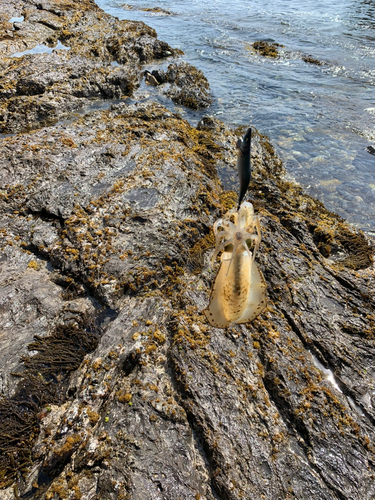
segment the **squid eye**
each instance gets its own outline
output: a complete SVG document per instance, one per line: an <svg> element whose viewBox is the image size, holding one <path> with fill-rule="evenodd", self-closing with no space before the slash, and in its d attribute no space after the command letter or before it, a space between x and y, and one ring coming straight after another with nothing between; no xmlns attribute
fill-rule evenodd
<svg viewBox="0 0 375 500"><path fill-rule="evenodd" d="M230 245L225 246L224 250L226 251L224 252L229 252L233 251L233 244L228 244Z"/></svg>
<svg viewBox="0 0 375 500"><path fill-rule="evenodd" d="M252 239L248 239L247 238L246 243L249 247L252 245L253 241Z"/></svg>

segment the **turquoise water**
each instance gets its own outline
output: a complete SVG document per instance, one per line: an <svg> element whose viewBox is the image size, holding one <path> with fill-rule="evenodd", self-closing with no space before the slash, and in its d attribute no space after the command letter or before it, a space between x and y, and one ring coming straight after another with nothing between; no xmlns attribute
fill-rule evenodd
<svg viewBox="0 0 375 500"><path fill-rule="evenodd" d="M157 31L159 38L184 51L186 60L203 70L210 83L214 99L213 106L203 113L215 115L230 125L253 124L263 133L269 135L284 163L289 175L306 188L308 192L322 200L330 210L336 211L355 225L375 235L375 157L366 151L367 146L375 145L375 1L369 0L298 1L294 0L243 1L205 0L185 1L160 0L156 2L136 0L125 6L123 1L97 0L99 7L121 19L142 20ZM251 44L258 39L283 44L277 60L261 57L251 50ZM322 67L306 63L301 58L307 54L325 63ZM141 8L161 7L170 11L172 15L141 11ZM200 114L187 112L184 116L194 122Z"/></svg>

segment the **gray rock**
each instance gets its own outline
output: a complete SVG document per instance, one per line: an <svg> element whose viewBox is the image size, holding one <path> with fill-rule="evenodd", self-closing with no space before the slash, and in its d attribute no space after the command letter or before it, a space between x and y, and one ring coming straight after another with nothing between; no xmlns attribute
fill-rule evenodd
<svg viewBox="0 0 375 500"><path fill-rule="evenodd" d="M212 100L208 82L202 72L187 62L169 64L165 79L171 84L166 93L175 103L180 104L192 109L199 109L208 107L211 104Z"/></svg>
<svg viewBox="0 0 375 500"><path fill-rule="evenodd" d="M54 127L53 145L45 128L33 134L3 140L3 146L13 150L12 169L6 167L8 188L2 211L19 211L9 221L32 251L41 246L45 260L63 275L70 276L101 301L120 310L117 318L108 322L98 346L71 378L69 392L72 399L52 409L42 421L39 437L34 448L35 466L29 480L17 484L21 494L34 492L32 484L39 483L38 494L45 499L61 488L69 490L71 478L88 499L92 490L115 500L121 490L131 498L221 498L286 498L284 491L290 487L296 498L310 499L312 490L317 498L370 498L373 493L371 470L373 429L372 382L371 300L372 274L365 271L360 275L334 263L335 256L348 259L350 252L340 234L363 238L295 186L280 180L280 162L254 133L253 166L253 202L262 216L263 241L258 258L269 288L270 310L249 326L234 327L225 331L209 328L200 312L206 306L213 275L207 264L210 252L201 251L206 230L220 214L222 200L217 180L211 178L196 151L215 146L223 169L234 169L236 136L216 120L206 118L196 130L158 105L141 106L115 105L111 111L97 112L68 125ZM31 182L37 158L25 161L31 144L46 164L43 176ZM59 299L48 320L50 325L71 321ZM315 364L310 352L331 369L342 392L332 385ZM34 297L44 282L57 292L59 288L45 270L29 293ZM335 240L323 239L327 216L336 228ZM29 315L25 309L21 315L16 301L13 315L21 325ZM17 268L18 286L28 287L27 275ZM42 478L56 470L60 471L48 485L42 486ZM27 200L35 200L31 215L22 212ZM62 137L70 137L77 147L63 146ZM93 199L91 189L99 175L101 182ZM65 185L75 186L66 199ZM181 140L184 136L192 141L187 147ZM126 167L132 160L135 166L129 171ZM343 306L350 300L354 308Z"/></svg>
<svg viewBox="0 0 375 500"><path fill-rule="evenodd" d="M153 70L151 73L153 77L157 80L158 84L166 83L167 82L167 78L166 73L162 70L156 69L158 70Z"/></svg>
<svg viewBox="0 0 375 500"><path fill-rule="evenodd" d="M196 128L156 103L128 105L123 103L29 133L0 138L0 250L0 358L2 362L0 417L1 484L4 498L69 499L214 499L239 500L244 498L369 500L374 497L374 294L373 249L366 237L283 177L284 170L269 141L254 130L252 157L253 178L248 195L261 219L262 242L256 259L268 285L268 309L250 324L219 330L208 325L202 312L207 305L215 273L209 263L213 245L212 224L237 202L236 194L222 189L218 175L235 188L236 142L243 130L233 131L217 120L206 116ZM0 70L16 75L16 85L7 89L4 106L14 99L37 99L52 93L85 101L86 95L73 96L78 87L89 93L100 84L121 90L120 83L108 83L114 69L108 62L126 53L131 66L159 50L151 29L138 23L122 24L121 43L116 45L118 21L104 14L93 4L83 1L78 13L73 4L51 0L38 1L39 8L58 16L72 45L69 53L27 57L27 76L22 80L17 61L2 60ZM172 66L168 70L171 86L187 87L189 68ZM61 62L61 73L76 77L64 79L43 65L46 60ZM98 80L90 80L90 73L100 61ZM108 28L99 36L95 23ZM19 13L14 3L7 11ZM125 50L124 36L131 38Z"/></svg>
<svg viewBox="0 0 375 500"><path fill-rule="evenodd" d="M19 9L25 15L25 20L17 25L16 34L9 32L11 24L3 26L5 33L2 42L4 56L30 49L41 43L54 47L60 40L70 51L55 50L52 54L26 55L21 58L0 61L0 133L11 133L29 130L43 125L56 123L61 117L79 110L89 105L88 98L117 99L131 95L138 86L142 73L139 65L181 53L162 41L158 40L153 29L140 22L119 21L106 14L92 3L88 1L81 5L83 15L77 15L72 4L58 6L49 2L38 4L25 2L20 4ZM122 66L112 67L110 62L116 62ZM11 9L8 4L7 8L10 16Z"/></svg>
<svg viewBox="0 0 375 500"><path fill-rule="evenodd" d="M159 82L150 72L146 71L145 74L145 81L148 85L157 86L160 84Z"/></svg>
<svg viewBox="0 0 375 500"><path fill-rule="evenodd" d="M46 123L53 123L63 116L88 105L87 99L96 98L113 99L131 95L134 89L139 86L139 79L138 70L132 66L114 67L92 59L74 55L64 51L57 51L51 54L29 55L9 63L0 76L0 86L3 90L2 97L0 101L0 132L17 132L40 126Z"/></svg>

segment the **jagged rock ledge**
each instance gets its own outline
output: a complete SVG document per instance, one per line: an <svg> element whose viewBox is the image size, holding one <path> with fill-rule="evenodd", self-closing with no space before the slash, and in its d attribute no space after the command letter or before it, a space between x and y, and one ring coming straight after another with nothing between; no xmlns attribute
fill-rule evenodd
<svg viewBox="0 0 375 500"><path fill-rule="evenodd" d="M269 308L250 325L220 330L208 326L201 311L206 306L214 273L209 264L213 238L211 229L214 221L235 204L236 195L223 189L219 180L235 175L236 141L242 131L232 131L220 122L207 116L196 128L156 103L128 105L124 103L61 123L0 139L0 175L4 182L0 193L1 244L0 279L1 362L0 438L2 498L69 499L226 499L370 499L375 495L374 477L375 455L374 337L375 331L373 249L363 235L283 178L283 168L267 138L255 132L252 159L254 173L249 196L262 218L263 239L257 259L268 284ZM68 1L23 4L55 26L66 23L65 17L103 15L94 4L87 3L79 15ZM106 52L98 49L100 56L86 55L94 69L96 57L105 62ZM93 37L74 57L79 58L95 41ZM103 82L108 81L109 73L103 72ZM326 377L328 367L334 375Z"/></svg>
<svg viewBox="0 0 375 500"><path fill-rule="evenodd" d="M13 5L5 3L2 15L7 19L15 13L21 14L25 21L13 23L14 31L4 31L0 36L0 48L3 56L0 60L0 133L8 134L32 130L41 126L55 124L58 120L91 105L93 99L121 99L131 96L139 86L143 76L142 65L156 61L173 59L182 54L181 50L172 48L166 43L158 39L155 31L142 22L121 21L105 13L89 0L80 3L79 11L73 3L65 1L41 2L26 0ZM175 102L194 109L204 108L210 105L211 97L208 83L202 72L187 63L173 62L168 69L168 80L171 85L166 92ZM27 54L22 57L9 57L16 53L20 54L40 43L45 49L57 47L59 42L65 49L54 49L51 54Z"/></svg>

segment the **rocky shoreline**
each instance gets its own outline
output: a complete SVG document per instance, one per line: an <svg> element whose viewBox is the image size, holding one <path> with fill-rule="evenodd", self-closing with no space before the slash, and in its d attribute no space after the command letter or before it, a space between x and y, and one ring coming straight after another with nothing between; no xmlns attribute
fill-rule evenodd
<svg viewBox="0 0 375 500"><path fill-rule="evenodd" d="M0 220L0 348L2 362L0 412L0 498L116 500L267 499L372 499L375 494L375 367L374 358L375 318L373 248L366 237L284 178L283 167L267 138L254 131L253 170L250 198L260 216L263 238L257 260L268 285L269 309L251 324L221 330L210 327L201 311L207 306L214 273L209 263L213 245L212 224L236 203L236 194L222 188L235 173L236 141L243 131L233 131L217 120L206 116L196 127L157 103L126 102L145 76L144 64L163 59L170 64L166 73L151 74L161 91L181 105L197 108L207 107L211 99L207 80L197 69L177 58L182 54L158 39L153 29L140 22L117 21L88 0L78 5L68 0L26 1L2 3L0 78ZM59 42L69 49L15 58L9 56L41 44L52 47ZM116 100L106 111L90 109L94 99ZM8 19L22 16L23 22L8 23Z"/></svg>

